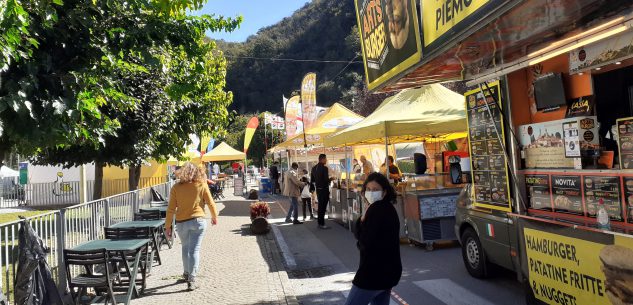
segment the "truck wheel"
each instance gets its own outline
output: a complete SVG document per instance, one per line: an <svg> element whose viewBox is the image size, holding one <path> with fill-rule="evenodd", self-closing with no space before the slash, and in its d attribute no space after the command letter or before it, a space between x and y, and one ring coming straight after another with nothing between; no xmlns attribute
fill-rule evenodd
<svg viewBox="0 0 633 305"><path fill-rule="evenodd" d="M461 236L462 246L462 255L465 266L470 275L476 278L487 278L487 264L484 251L476 232L471 228L467 228Z"/></svg>

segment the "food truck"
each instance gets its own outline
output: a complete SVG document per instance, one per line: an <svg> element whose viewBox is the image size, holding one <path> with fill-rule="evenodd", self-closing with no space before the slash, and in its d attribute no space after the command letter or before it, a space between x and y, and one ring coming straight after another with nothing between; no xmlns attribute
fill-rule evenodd
<svg viewBox="0 0 633 305"><path fill-rule="evenodd" d="M464 188L458 200L455 231L461 242L464 265L472 276L483 278L489 276L489 265L494 264L516 271L517 279L525 284L527 302L534 304L633 304L633 98L633 1L574 0L480 1L404 1L408 10L408 22L390 23L387 1L355 0L368 84L371 89L386 92L453 80L466 80L463 91L467 114L472 183ZM408 38L417 41L418 47L407 48ZM414 25L403 29L419 21L419 34L410 35L417 30ZM386 15L374 14L376 9L388 11Z"/></svg>

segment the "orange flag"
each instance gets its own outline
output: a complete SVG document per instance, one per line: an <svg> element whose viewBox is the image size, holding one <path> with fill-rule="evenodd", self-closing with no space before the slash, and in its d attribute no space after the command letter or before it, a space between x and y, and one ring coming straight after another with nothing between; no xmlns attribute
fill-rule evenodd
<svg viewBox="0 0 633 305"><path fill-rule="evenodd" d="M254 135L255 131L259 125L259 121L257 117L252 117L249 121L246 128L244 143L244 153L246 153L248 149Z"/></svg>

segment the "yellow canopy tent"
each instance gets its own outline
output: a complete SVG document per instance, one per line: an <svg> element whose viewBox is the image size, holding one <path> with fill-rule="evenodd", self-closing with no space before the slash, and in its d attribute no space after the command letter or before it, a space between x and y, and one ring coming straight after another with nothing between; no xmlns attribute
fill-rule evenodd
<svg viewBox="0 0 633 305"><path fill-rule="evenodd" d="M360 122L354 125L325 138L324 143L325 147L349 146L367 144L385 144L387 137L390 144L404 142L431 141L443 141L466 137L467 124L466 119L465 101L463 96L450 90L439 84L432 84L416 89L407 89L387 99L371 114Z"/></svg>
<svg viewBox="0 0 633 305"><path fill-rule="evenodd" d="M222 142L216 147L212 150L201 157L194 159L199 162L229 161L242 160L246 159L246 154L233 148L224 142Z"/></svg>
<svg viewBox="0 0 633 305"><path fill-rule="evenodd" d="M363 117L355 113L339 103L336 103L328 108L316 121L313 128L305 131L305 138L308 145L322 145L325 138L329 135L362 121ZM275 151L279 149L296 148L304 148L304 134L300 133L284 142L277 145L270 150Z"/></svg>

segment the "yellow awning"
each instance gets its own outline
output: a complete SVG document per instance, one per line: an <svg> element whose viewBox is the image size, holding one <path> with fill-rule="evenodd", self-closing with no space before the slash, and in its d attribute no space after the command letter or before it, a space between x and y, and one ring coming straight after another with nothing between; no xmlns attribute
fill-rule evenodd
<svg viewBox="0 0 633 305"><path fill-rule="evenodd" d="M339 103L336 103L319 117L315 123L313 128L305 131L305 138L308 145L322 145L325 138L329 135L353 125L363 120L363 117L355 113ZM304 148L304 134L300 133L284 142L277 145L270 150L275 151L288 148Z"/></svg>
<svg viewBox="0 0 633 305"><path fill-rule="evenodd" d="M428 141L437 140L442 141L465 137L467 128L466 118L465 101L463 96L450 90L439 84L432 84L416 89L407 89L387 99L370 115L360 122L344 130L338 132L324 139L324 146L333 147L346 145L377 144L385 143L385 138L389 137L389 143Z"/></svg>
<svg viewBox="0 0 633 305"><path fill-rule="evenodd" d="M228 161L243 160L246 158L246 154L235 149L230 146L224 142L219 144L219 145L209 152L205 154L200 158L197 158L197 161L207 162L224 161Z"/></svg>

